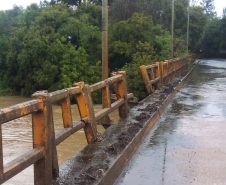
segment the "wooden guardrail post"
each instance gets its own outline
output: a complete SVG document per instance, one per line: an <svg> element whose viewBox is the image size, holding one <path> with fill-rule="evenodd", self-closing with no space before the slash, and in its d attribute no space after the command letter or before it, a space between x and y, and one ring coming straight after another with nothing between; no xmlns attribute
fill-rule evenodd
<svg viewBox="0 0 226 185"><path fill-rule="evenodd" d="M71 128L73 127L72 116L71 112L70 99L69 94L67 97L62 100L61 101L61 106L62 112L63 122L64 128Z"/></svg>
<svg viewBox="0 0 226 185"><path fill-rule="evenodd" d="M152 85L150 83L150 79L148 75L148 73L146 69L145 65L141 65L143 66L140 66L141 73L146 87L148 94L151 94L152 90Z"/></svg>
<svg viewBox="0 0 226 185"><path fill-rule="evenodd" d="M164 62L159 62L160 68L160 75L161 79L160 77L161 83L162 85L163 83L164 69Z"/></svg>
<svg viewBox="0 0 226 185"><path fill-rule="evenodd" d="M126 76L126 72L124 71L120 71L116 73L112 73L112 76L118 75L122 75L122 81L119 82L114 85L117 87L115 87L117 99L123 98L124 100L124 104L120 106L118 110L119 110L119 115L121 119L126 119L128 116L128 110L127 95L127 91Z"/></svg>
<svg viewBox="0 0 226 185"><path fill-rule="evenodd" d="M160 79L157 83L157 88L160 89L161 89L162 85L162 81L161 78L162 80L161 73L161 69L160 62L156 62L157 68L156 73L156 77Z"/></svg>
<svg viewBox="0 0 226 185"><path fill-rule="evenodd" d="M34 163L34 181L35 185L50 185L52 181L52 135L51 137L52 132L52 128L51 123L52 125L51 114L52 116L51 107L51 103L49 97L49 95L47 91L39 91L32 95L32 99L41 101L43 105L43 107L41 111L37 111L32 114L32 118L33 138L33 147L36 148L44 148L44 157Z"/></svg>
<svg viewBox="0 0 226 185"><path fill-rule="evenodd" d="M86 137L88 143L92 143L97 141L97 130L95 122L95 118L93 104L91 96L91 93L88 85L85 85L84 82L79 82L81 83L76 83L75 86L79 86L82 90L82 92L81 93L77 95L77 101L80 114L81 118L83 119L87 118L88 119L88 123L85 125L84 130Z"/></svg>
<svg viewBox="0 0 226 185"><path fill-rule="evenodd" d="M109 86L107 86L103 88L102 91L102 108L111 108L111 94ZM104 118L103 117L101 121L103 122L101 123L110 123L111 121L111 120L108 115L106 116ZM101 125L106 129L111 125L104 124Z"/></svg>
<svg viewBox="0 0 226 185"><path fill-rule="evenodd" d="M171 80L171 74L172 76L171 71L171 65L172 67L171 61L168 60L168 75L167 80L168 78L168 84Z"/></svg>
<svg viewBox="0 0 226 185"><path fill-rule="evenodd" d="M180 71L180 59L178 57L176 60L177 71L176 75L179 75Z"/></svg>
<svg viewBox="0 0 226 185"><path fill-rule="evenodd" d="M172 64L173 72L172 79L175 78L176 74L176 60L174 59L172 60Z"/></svg>
<svg viewBox="0 0 226 185"><path fill-rule="evenodd" d="M177 69L176 76L180 74L180 59L178 57L176 60L176 67Z"/></svg>
<svg viewBox="0 0 226 185"><path fill-rule="evenodd" d="M168 83L169 81L169 73L170 71L169 66L170 68L169 64L169 60L165 60L166 64L166 76L167 74L165 82Z"/></svg>

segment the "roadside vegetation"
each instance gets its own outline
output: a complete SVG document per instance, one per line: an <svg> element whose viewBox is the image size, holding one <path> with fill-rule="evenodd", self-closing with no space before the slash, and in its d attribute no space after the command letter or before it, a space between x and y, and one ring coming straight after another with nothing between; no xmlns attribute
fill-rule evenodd
<svg viewBox="0 0 226 185"><path fill-rule="evenodd" d="M101 17L102 9L101 5L102 1L98 0L83 1L79 0L51 0L51 2L45 1L40 3L40 5L32 4L25 9L17 6L10 10L0 11L0 95L7 95L17 94L28 96L38 90L46 89L52 91L72 86L73 83L83 81L89 85L101 80ZM123 70L127 71L128 91L132 92L137 96L141 98L146 97L146 92L143 86L139 70L139 66L145 64L149 64L170 58L171 22L171 1L167 0L109 0L109 73L118 70ZM213 5L213 0L203 0L200 6L194 5L190 7L190 18L189 53L198 52L202 49L201 57L218 57L219 50L226 50L226 8L223 17L217 17ZM175 38L174 43L175 57L179 57L188 54L186 42L187 34L187 28L188 0L175 0ZM100 100L100 96L96 95L94 100L97 104Z"/></svg>

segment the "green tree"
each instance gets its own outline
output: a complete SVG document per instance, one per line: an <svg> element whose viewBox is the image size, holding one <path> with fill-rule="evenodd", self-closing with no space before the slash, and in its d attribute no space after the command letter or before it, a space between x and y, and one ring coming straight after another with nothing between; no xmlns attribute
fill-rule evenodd
<svg viewBox="0 0 226 185"><path fill-rule="evenodd" d="M147 1L148 0L114 0L114 1L110 7L109 13L110 19L116 22L129 19L130 18L131 18L134 13L143 13L145 9L145 5Z"/></svg>
<svg viewBox="0 0 226 185"><path fill-rule="evenodd" d="M203 51L203 54L205 58L210 58L217 57L220 48L221 38L220 39L221 31L221 22L219 18L215 18L207 21L207 25L205 27L203 39L201 43L201 47Z"/></svg>
<svg viewBox="0 0 226 185"><path fill-rule="evenodd" d="M165 30L159 25L153 26L152 16L146 16L143 14L134 13L132 17L125 21L121 21L115 24L111 31L112 31L111 35L110 54L110 66L112 70L115 68L121 68L121 70L125 70L127 73L127 81L128 91L133 92L136 96L140 98L144 98L147 94L146 93L145 86L142 86L142 78L140 73L139 66L146 64L151 64L159 60L164 60L170 57L170 52L169 50L170 46L170 36L169 32Z"/></svg>
<svg viewBox="0 0 226 185"><path fill-rule="evenodd" d="M207 20L207 16L204 13L201 7L199 6L194 6L190 7L190 15L189 32L189 50L193 51L191 52L195 52L199 49L203 36L203 35Z"/></svg>
<svg viewBox="0 0 226 185"><path fill-rule="evenodd" d="M73 10L68 8L65 4L58 4L52 7L50 6L42 10L40 14L33 19L31 19L31 24L28 28L26 24L22 24L18 27L13 29L10 37L6 63L8 68L8 72L7 76L11 87L25 95L29 95L37 90L43 89L47 89L50 91L57 90L63 88L70 87L75 82L85 80L86 83L94 83L100 79L99 68L100 68L99 63L92 61L92 65L89 61L87 53L83 47L78 47L69 41L70 35L63 35L62 32L63 28L71 22L74 18L75 19ZM21 22L27 23L26 22L23 16L21 16Z"/></svg>
<svg viewBox="0 0 226 185"><path fill-rule="evenodd" d="M207 16L212 16L216 15L214 3L214 0L202 0L200 3L201 7L202 5L203 10Z"/></svg>
<svg viewBox="0 0 226 185"><path fill-rule="evenodd" d="M77 6L82 4L82 0L51 0L50 3L50 4L54 4L53 5L57 3L66 3L70 6Z"/></svg>

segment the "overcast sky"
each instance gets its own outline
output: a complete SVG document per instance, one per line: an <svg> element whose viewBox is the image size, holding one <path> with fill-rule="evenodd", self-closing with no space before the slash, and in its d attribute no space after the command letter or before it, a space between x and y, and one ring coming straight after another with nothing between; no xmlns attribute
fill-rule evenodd
<svg viewBox="0 0 226 185"><path fill-rule="evenodd" d="M19 6L24 6L22 7L26 8L26 6L31 4L32 3L37 3L39 6L40 0L4 0L6 1L1 0L0 5L0 10L4 10L11 9L13 6L15 4ZM226 0L215 0L215 7L217 12L219 16L222 15L223 11L223 8L226 7Z"/></svg>

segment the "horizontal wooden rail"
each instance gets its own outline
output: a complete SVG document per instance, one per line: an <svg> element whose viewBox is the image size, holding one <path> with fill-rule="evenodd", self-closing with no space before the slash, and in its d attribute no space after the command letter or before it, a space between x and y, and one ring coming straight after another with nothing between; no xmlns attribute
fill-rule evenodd
<svg viewBox="0 0 226 185"><path fill-rule="evenodd" d="M105 80L106 84L109 86L115 83L117 83L123 80L123 76L121 75L117 75L119 74L116 75L111 77Z"/></svg>
<svg viewBox="0 0 226 185"><path fill-rule="evenodd" d="M151 80L150 83L151 84L152 84L156 83L160 81L160 78L156 78L155 80Z"/></svg>
<svg viewBox="0 0 226 185"><path fill-rule="evenodd" d="M57 132L55 136L56 140L55 142L57 146L58 145L70 136L81 129L84 128L85 124L86 123L82 121L78 121L73 123L73 127L71 128L65 128L58 132Z"/></svg>
<svg viewBox="0 0 226 185"><path fill-rule="evenodd" d="M112 104L111 103L111 108L105 108L100 111L99 112L95 114L95 121L97 121L106 116L112 112L117 109L122 105L124 104L124 99L120 99L118 100Z"/></svg>
<svg viewBox="0 0 226 185"><path fill-rule="evenodd" d="M118 75L117 75L115 76L114 76L105 80L106 81L102 81L89 86L91 92L93 92L99 89L101 89L107 86L113 85L113 84L118 82L122 80L122 76Z"/></svg>
<svg viewBox="0 0 226 185"><path fill-rule="evenodd" d="M130 100L134 98L134 94L133 93L129 93L128 95L127 93L127 99ZM111 94L111 99L113 100L117 100L117 98L116 94Z"/></svg>
<svg viewBox="0 0 226 185"><path fill-rule="evenodd" d="M11 178L25 169L36 162L37 161L41 159L44 155L44 149L42 148L38 149L36 148L31 150L17 158L12 161L4 166L3 182L1 183L5 182Z"/></svg>
<svg viewBox="0 0 226 185"><path fill-rule="evenodd" d="M39 110L43 108L42 102L41 102L37 100L33 100L29 101L15 105L2 109L0 109L0 124L2 124L10 121L27 115Z"/></svg>
<svg viewBox="0 0 226 185"><path fill-rule="evenodd" d="M155 64L150 65L144 67L147 69L155 68L159 67Z"/></svg>
<svg viewBox="0 0 226 185"><path fill-rule="evenodd" d="M107 86L105 82L106 81L102 81L100 82L99 82L89 86L90 87L90 91L93 92L99 89L101 89Z"/></svg>
<svg viewBox="0 0 226 185"><path fill-rule="evenodd" d="M61 90L60 90L50 93L49 93L51 100L52 103L58 101L59 101L65 98L70 95L75 95L81 93L81 89L78 87L72 87L70 88L65 89Z"/></svg>
<svg viewBox="0 0 226 185"><path fill-rule="evenodd" d="M129 100L134 98L134 94L133 93L129 93L128 95L127 93L127 99Z"/></svg>

